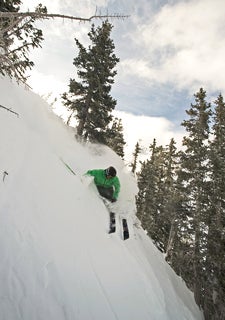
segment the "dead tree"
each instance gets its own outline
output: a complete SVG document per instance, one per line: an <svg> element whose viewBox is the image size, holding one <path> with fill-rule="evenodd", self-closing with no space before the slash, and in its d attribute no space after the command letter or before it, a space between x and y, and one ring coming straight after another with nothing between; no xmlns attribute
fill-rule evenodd
<svg viewBox="0 0 225 320"><path fill-rule="evenodd" d="M96 14L88 18L79 17L60 14L48 14L46 7L38 6L34 12L0 12L0 73L3 75L7 75L12 78L14 78L19 82L26 83L27 78L25 75L25 71L32 68L34 64L33 62L29 60L29 49L37 47L41 47L41 43L43 39L42 30L38 29L34 26L34 22L38 20L51 19L59 18L64 19L74 20L82 22L89 22L95 19L107 19L112 18L123 19L129 17L127 16L115 14L111 15L106 15Z"/></svg>

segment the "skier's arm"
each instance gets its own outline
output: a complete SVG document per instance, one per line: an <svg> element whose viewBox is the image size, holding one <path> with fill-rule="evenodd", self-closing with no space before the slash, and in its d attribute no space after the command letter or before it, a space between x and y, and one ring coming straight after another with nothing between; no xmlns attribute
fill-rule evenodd
<svg viewBox="0 0 225 320"><path fill-rule="evenodd" d="M89 170L84 174L86 175L95 176L96 175L96 171L98 170Z"/></svg>

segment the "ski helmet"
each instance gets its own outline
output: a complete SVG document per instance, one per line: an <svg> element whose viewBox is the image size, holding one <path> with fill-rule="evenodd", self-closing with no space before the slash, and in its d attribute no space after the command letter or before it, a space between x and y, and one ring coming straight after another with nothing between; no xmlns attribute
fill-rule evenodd
<svg viewBox="0 0 225 320"><path fill-rule="evenodd" d="M115 177L117 172L116 173L116 169L113 167L111 166L105 170L106 177L107 176Z"/></svg>

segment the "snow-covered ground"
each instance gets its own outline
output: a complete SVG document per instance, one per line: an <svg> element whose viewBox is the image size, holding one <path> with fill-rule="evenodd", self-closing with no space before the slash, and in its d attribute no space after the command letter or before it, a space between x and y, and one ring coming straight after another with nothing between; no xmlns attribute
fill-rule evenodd
<svg viewBox="0 0 225 320"><path fill-rule="evenodd" d="M136 182L119 157L108 148L97 145L82 145L75 141L73 129L66 127L39 96L5 79L0 78L0 104L15 111L19 116L0 107L0 297L0 320L124 320L199 320L204 318L195 303L192 294L164 260L163 256L156 248L142 229L133 225L136 221L134 197L137 191ZM108 212L98 195L91 179L83 175L88 169L108 167L110 165L116 166L122 187L119 199L114 208L117 213L117 233L108 235ZM123 215L127 217L131 235L130 239L126 241L121 240L121 219ZM62 160L70 165L77 175L74 175L67 169Z"/></svg>

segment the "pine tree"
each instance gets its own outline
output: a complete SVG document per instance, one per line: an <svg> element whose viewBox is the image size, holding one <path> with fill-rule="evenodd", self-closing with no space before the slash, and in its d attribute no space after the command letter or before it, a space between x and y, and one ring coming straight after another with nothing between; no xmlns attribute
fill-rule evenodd
<svg viewBox="0 0 225 320"><path fill-rule="evenodd" d="M165 243L166 260L171 262L170 259L172 255L172 250L174 245L177 232L179 217L177 210L178 210L180 200L180 196L179 192L177 188L177 181L178 161L179 155L177 151L175 140L172 138L169 145L165 151L165 178L164 185L165 195L164 199L163 208L164 224L167 223L167 228L164 233Z"/></svg>
<svg viewBox="0 0 225 320"><path fill-rule="evenodd" d="M91 44L87 49L76 39L75 39L79 52L73 63L77 70L77 74L80 82L74 79L70 79L69 90L69 94L65 93L63 95L64 104L68 109L73 111L78 122L77 131L77 135L85 140L103 143L106 143L106 133L108 125L112 120L112 116L111 112L115 107L117 101L110 96L111 87L114 82L114 78L117 72L114 69L119 60L113 52L115 48L113 41L110 37L112 26L108 21L104 21L101 26L96 28L92 25L91 30L88 34Z"/></svg>
<svg viewBox="0 0 225 320"><path fill-rule="evenodd" d="M10 0L12 1L4 0L0 0L0 12L18 12L20 8L21 2L21 0ZM1 18L0 21L1 30L4 30L10 25L10 19L8 18ZM4 35L2 39L4 41L6 46L8 47L11 41L7 38L7 34L6 31L4 31Z"/></svg>
<svg viewBox="0 0 225 320"><path fill-rule="evenodd" d="M132 170L131 169L132 173L135 173L137 168L137 163L138 157L141 151L141 148L139 142L137 142L135 146L135 149L133 155L133 161L130 166L131 166Z"/></svg>
<svg viewBox="0 0 225 320"><path fill-rule="evenodd" d="M206 320L213 319L220 319L224 316L225 296L225 243L224 239L225 229L225 103L221 94L220 94L215 102L214 123L213 128L214 138L210 145L211 175L211 191L210 198L211 202L210 209L210 214L208 220L207 247L206 266L207 278L206 276L204 285L205 289L204 296L204 311Z"/></svg>
<svg viewBox="0 0 225 320"><path fill-rule="evenodd" d="M164 192L164 150L162 146L156 146L156 141L154 138L153 144L149 146L151 154L150 159L142 163L141 170L138 176L138 182L139 192L137 196L136 202L137 206L137 214L143 226L147 231L160 250L164 251L165 248L164 243L163 229L159 227L161 223L161 206L163 202Z"/></svg>
<svg viewBox="0 0 225 320"><path fill-rule="evenodd" d="M8 1L0 0L0 12L7 13L7 17L0 17L0 66L1 64L0 73L3 75L7 75L12 78L13 76L18 81L26 82L26 78L25 73L27 69L31 69L33 67L34 63L30 60L28 56L30 48L40 47L43 39L42 31L34 26L35 19L37 18L29 16L25 17L20 17L18 12L20 8L21 0L14 0ZM47 9L40 4L36 9L36 13L46 13ZM13 14L18 13L18 17Z"/></svg>
<svg viewBox="0 0 225 320"><path fill-rule="evenodd" d="M190 233L190 205L189 192L184 182L184 174L181 168L181 160L184 152L176 152L172 144L169 145L169 153L172 157L171 161L167 161L167 168L169 175L169 181L166 193L168 215L171 219L170 230L165 257L167 261L172 267L178 275L182 277L186 282L189 288L193 291L193 235L192 230ZM170 163L172 160L172 172Z"/></svg>
<svg viewBox="0 0 225 320"><path fill-rule="evenodd" d="M124 157L124 146L126 143L124 140L123 133L123 129L122 120L117 118L114 118L114 119L111 126L106 131L106 135L105 144L111 148L113 150L123 159Z"/></svg>
<svg viewBox="0 0 225 320"><path fill-rule="evenodd" d="M173 210L172 215L171 228L168 243L166 255L166 261L170 264L177 274L183 278L190 289L193 290L193 237L191 232L190 234L190 226L189 221L190 211L188 205L188 192L186 189L180 176L179 170L178 169L175 187L174 212Z"/></svg>
<svg viewBox="0 0 225 320"><path fill-rule="evenodd" d="M205 233L207 228L206 223L208 212L208 202L209 192L208 188L209 182L208 163L209 147L208 143L209 133L209 118L211 114L211 106L206 101L206 92L201 88L199 92L195 94L195 104L192 104L190 109L186 111L190 118L182 123L189 135L183 138L183 144L186 149L182 156L182 167L183 183L189 194L189 202L187 206L191 204L190 209L190 215L189 222L193 240L193 271L194 271L192 284L194 292L195 299L198 305L202 305L202 290L204 263L205 245Z"/></svg>

